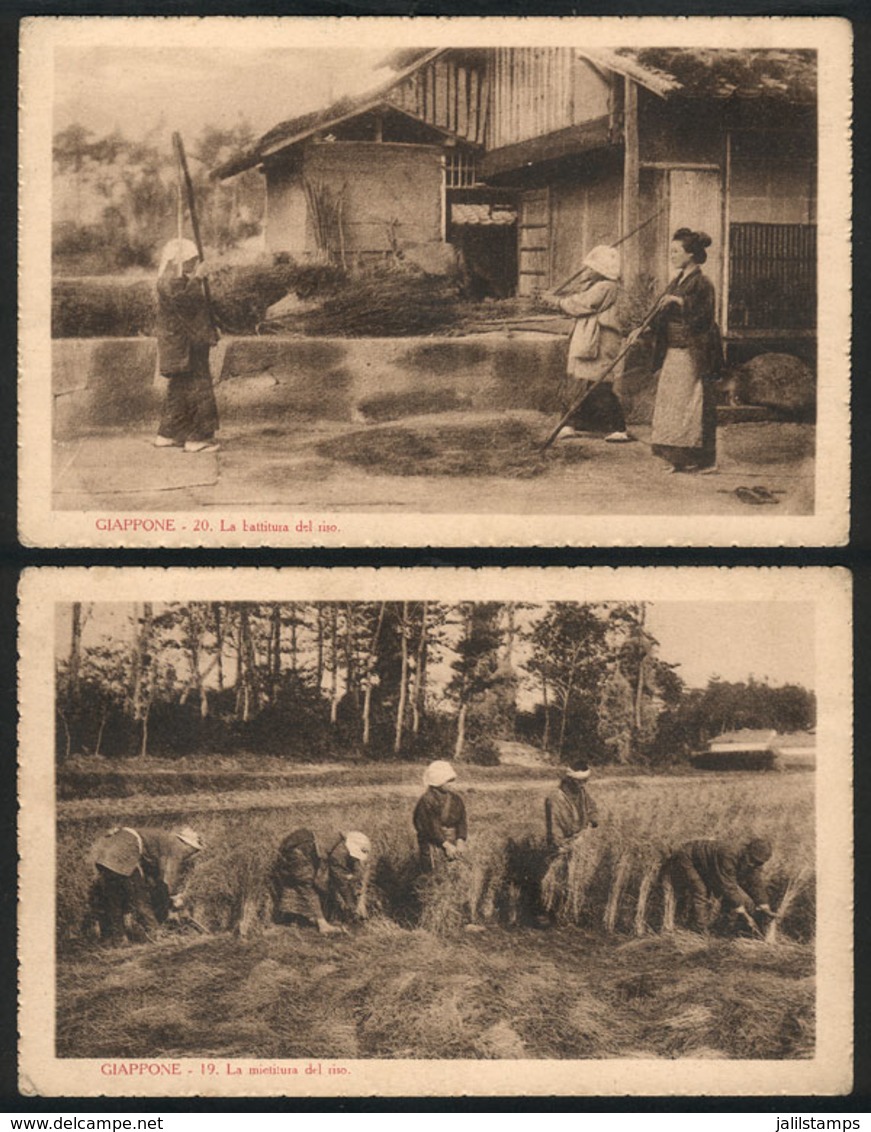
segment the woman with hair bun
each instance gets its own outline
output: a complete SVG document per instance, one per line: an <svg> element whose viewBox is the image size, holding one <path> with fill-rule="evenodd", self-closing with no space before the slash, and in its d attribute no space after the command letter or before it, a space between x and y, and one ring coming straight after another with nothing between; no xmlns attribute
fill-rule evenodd
<svg viewBox="0 0 871 1132"><path fill-rule="evenodd" d="M669 463L671 472L711 472L716 467L716 406L712 380L718 377L722 368L722 349L715 317L715 289L701 269L712 241L707 234L680 227L673 235L669 253L670 263L677 272L659 303L652 325L655 335L653 366L659 373L652 431L652 451Z"/></svg>

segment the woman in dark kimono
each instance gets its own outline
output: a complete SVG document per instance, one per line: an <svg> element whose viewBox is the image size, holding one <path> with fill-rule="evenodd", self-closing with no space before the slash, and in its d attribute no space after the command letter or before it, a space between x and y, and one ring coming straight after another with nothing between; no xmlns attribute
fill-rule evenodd
<svg viewBox="0 0 871 1132"><path fill-rule="evenodd" d="M368 916L366 901L368 878L368 864L371 848L369 838L358 830L339 834L328 854L322 856L312 831L301 827L284 837L270 873L275 918L279 923L297 919L316 924L320 934L329 935L339 933L343 929L329 921L335 918L351 921L365 920Z"/></svg>
<svg viewBox="0 0 871 1132"><path fill-rule="evenodd" d="M205 271L199 260L196 246L187 239L172 239L165 247L161 257L157 283L158 300L157 317L158 361L160 374L168 381L165 404L155 443L155 447L182 447L188 453L213 452L220 448L213 438L218 427L218 412L212 385L209 363L210 348L218 342L201 281Z"/></svg>
<svg viewBox="0 0 871 1132"><path fill-rule="evenodd" d="M660 370L653 418L652 450L669 464L672 472L712 472L716 464L716 407L713 380L719 376L722 366L722 350L715 315L715 293L713 285L701 270L711 238L704 233L680 227L673 235L669 256L671 264L678 272L661 300L652 325L655 335L653 367Z"/></svg>

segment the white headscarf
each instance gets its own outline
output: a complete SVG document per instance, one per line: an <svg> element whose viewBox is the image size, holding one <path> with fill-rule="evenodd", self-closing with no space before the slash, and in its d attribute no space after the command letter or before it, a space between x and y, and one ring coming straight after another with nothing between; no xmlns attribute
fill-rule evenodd
<svg viewBox="0 0 871 1132"><path fill-rule="evenodd" d="M585 266L607 279L615 281L621 276L621 257L617 249L606 245L598 245L591 250L583 261Z"/></svg>
<svg viewBox="0 0 871 1132"><path fill-rule="evenodd" d="M158 272L158 276L161 277L171 263L182 264L192 259L197 259L199 255L196 245L191 240L175 238L166 243L161 253Z"/></svg>

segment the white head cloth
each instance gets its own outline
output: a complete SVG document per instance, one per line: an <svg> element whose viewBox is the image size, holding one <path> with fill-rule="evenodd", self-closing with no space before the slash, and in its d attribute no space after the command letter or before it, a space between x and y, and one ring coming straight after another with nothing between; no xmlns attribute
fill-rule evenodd
<svg viewBox="0 0 871 1132"><path fill-rule="evenodd" d="M159 264L158 275L161 276L170 264L184 263L188 261L199 257L196 245L191 240L174 238L166 243L161 253Z"/></svg>

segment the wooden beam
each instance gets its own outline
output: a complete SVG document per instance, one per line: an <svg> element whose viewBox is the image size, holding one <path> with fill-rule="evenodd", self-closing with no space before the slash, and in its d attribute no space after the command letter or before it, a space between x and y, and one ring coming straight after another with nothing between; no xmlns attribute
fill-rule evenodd
<svg viewBox="0 0 871 1132"><path fill-rule="evenodd" d="M718 163L696 163L681 161L641 161L639 164L639 169L644 170L663 170L667 171L674 170L703 171L710 171L719 172L722 166Z"/></svg>
<svg viewBox="0 0 871 1132"><path fill-rule="evenodd" d="M607 115L581 124L568 127L546 135L492 150L484 155L479 164L480 174L485 177L499 174L541 162L581 153L609 145L608 119Z"/></svg>
<svg viewBox="0 0 871 1132"><path fill-rule="evenodd" d="M627 76L624 80L624 152L622 226L622 234L630 233L638 226L640 193L638 115L638 96L637 85ZM630 288L634 283L638 274L638 242L629 240L623 246L623 284Z"/></svg>

